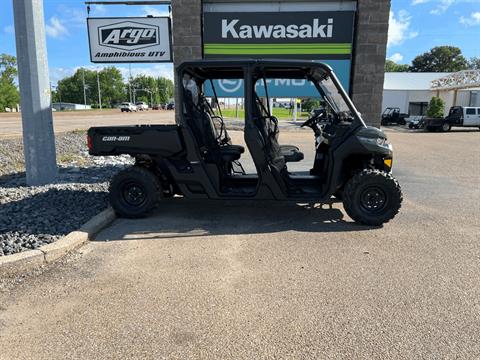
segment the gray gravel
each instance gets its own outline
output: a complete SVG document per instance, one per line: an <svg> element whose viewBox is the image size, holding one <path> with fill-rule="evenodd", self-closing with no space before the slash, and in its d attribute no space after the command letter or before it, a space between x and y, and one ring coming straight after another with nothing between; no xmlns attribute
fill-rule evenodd
<svg viewBox="0 0 480 360"><path fill-rule="evenodd" d="M110 158L106 157L90 157L86 149L84 132L72 132L57 136L57 159L60 165L56 183L47 186L29 187L25 185L25 175L23 167L23 150L20 139L0 140L0 256L8 255L31 249L35 249L52 242L72 231L76 230L87 221L108 206L107 194L109 181L112 176L127 165L132 163L132 159L127 156Z"/></svg>

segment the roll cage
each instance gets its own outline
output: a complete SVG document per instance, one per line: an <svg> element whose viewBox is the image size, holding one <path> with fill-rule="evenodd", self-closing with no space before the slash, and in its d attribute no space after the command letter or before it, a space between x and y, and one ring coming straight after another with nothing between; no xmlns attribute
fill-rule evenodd
<svg viewBox="0 0 480 360"><path fill-rule="evenodd" d="M197 81L197 85L201 88L205 82L215 79L243 79L245 84L244 91L244 95L247 106L250 101L255 101L254 94L249 93L249 88L255 84L258 80L267 79L306 79L312 81L320 94L332 108L338 111L338 109L326 90L321 83L324 80L330 78L334 84L343 100L347 105L353 117L354 121L352 127L366 126L360 114L347 94L330 66L322 63L314 62L279 60L249 60L245 61L235 60L230 61L214 60L202 60L198 61L185 62L177 68L178 79L183 79L184 74L188 74ZM247 111L247 115L245 120L247 126L253 115ZM177 120L180 121L179 125L187 125L181 117ZM183 94L180 90L180 100L182 101Z"/></svg>

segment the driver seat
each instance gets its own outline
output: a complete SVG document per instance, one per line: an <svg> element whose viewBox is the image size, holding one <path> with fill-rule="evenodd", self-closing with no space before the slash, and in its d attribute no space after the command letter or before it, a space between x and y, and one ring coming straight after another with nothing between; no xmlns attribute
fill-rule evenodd
<svg viewBox="0 0 480 360"><path fill-rule="evenodd" d="M278 143L279 135L278 125L275 123L279 120L273 119L270 117L260 116L262 124L260 129L264 138L273 137L278 147L278 155L282 156L285 160L285 162L301 162L304 158L304 154L300 151L298 147L293 145L281 145Z"/></svg>
<svg viewBox="0 0 480 360"><path fill-rule="evenodd" d="M270 115L269 110L264 107L257 93L255 91L256 105L254 108L257 112L256 117L262 122L257 125L262 135L265 139L273 137L278 148L277 153L285 159L285 162L301 162L304 158L304 154L300 151L298 147L293 145L281 145L278 143L279 135L278 124L278 120L274 116ZM264 112L267 115L263 115Z"/></svg>

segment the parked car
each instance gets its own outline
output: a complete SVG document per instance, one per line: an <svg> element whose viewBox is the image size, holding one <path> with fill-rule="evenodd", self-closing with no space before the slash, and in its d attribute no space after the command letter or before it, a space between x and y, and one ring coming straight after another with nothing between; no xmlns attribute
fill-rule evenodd
<svg viewBox="0 0 480 360"><path fill-rule="evenodd" d="M408 119L408 127L411 129L423 129L425 126L425 121L426 117L424 116L413 116L409 118Z"/></svg>
<svg viewBox="0 0 480 360"><path fill-rule="evenodd" d="M148 111L149 109L149 107L147 103L145 102L137 102L136 105L138 110L141 111Z"/></svg>
<svg viewBox="0 0 480 360"><path fill-rule="evenodd" d="M152 106L152 110L162 110L162 104L153 104Z"/></svg>
<svg viewBox="0 0 480 360"><path fill-rule="evenodd" d="M166 106L166 110L175 110L175 103L170 103Z"/></svg>
<svg viewBox="0 0 480 360"><path fill-rule="evenodd" d="M440 130L445 132L450 131L452 127L478 127L480 130L480 107L472 107L454 106L450 108L448 116L444 118L432 118L426 120L426 130L431 131Z"/></svg>
<svg viewBox="0 0 480 360"><path fill-rule="evenodd" d="M387 107L384 111L382 115L381 121L381 125L389 125L391 124L406 125L406 120L409 116L408 114L400 112L400 108Z"/></svg>
<svg viewBox="0 0 480 360"><path fill-rule="evenodd" d="M132 103L128 102L125 102L121 104L119 108L120 108L121 112L137 112L137 110L138 110L136 105Z"/></svg>

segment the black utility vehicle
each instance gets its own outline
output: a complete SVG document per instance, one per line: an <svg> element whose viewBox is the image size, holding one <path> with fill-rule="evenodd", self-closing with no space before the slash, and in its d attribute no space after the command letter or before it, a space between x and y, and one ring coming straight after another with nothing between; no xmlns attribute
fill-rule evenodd
<svg viewBox="0 0 480 360"><path fill-rule="evenodd" d="M110 201L116 212L123 217L140 217L150 211L161 198L177 195L193 198L238 200L243 199L330 203L342 200L346 211L356 222L371 225L380 225L389 221L398 213L402 200L401 188L391 173L393 153L385 134L377 128L367 127L330 67L320 63L276 60L266 61L259 60L233 61L200 61L183 63L177 70L180 82L177 125L162 125L122 127L95 127L88 131L89 154L98 156L128 154L135 158L136 164L113 177L110 187ZM279 124L268 106L268 79L306 79L316 88L325 105L324 109L306 121L302 126L311 128L315 137L316 148L315 159L310 172L289 172L287 163L303 161L304 155L296 146L279 144ZM246 147L232 143L223 121L220 108L215 111L211 104L218 104L214 83L218 79L243 79L245 102L245 119L244 138ZM247 175L240 162L245 151L249 151L256 169L255 173ZM212 101L208 101L203 91L208 87L213 90ZM258 83L263 85L266 93L259 96L256 91Z"/></svg>
<svg viewBox="0 0 480 360"><path fill-rule="evenodd" d="M409 116L409 114L403 113L400 112L400 108L397 108L387 107L382 114L381 123L381 125L385 125L384 126L392 124L405 125L406 125L406 120Z"/></svg>

